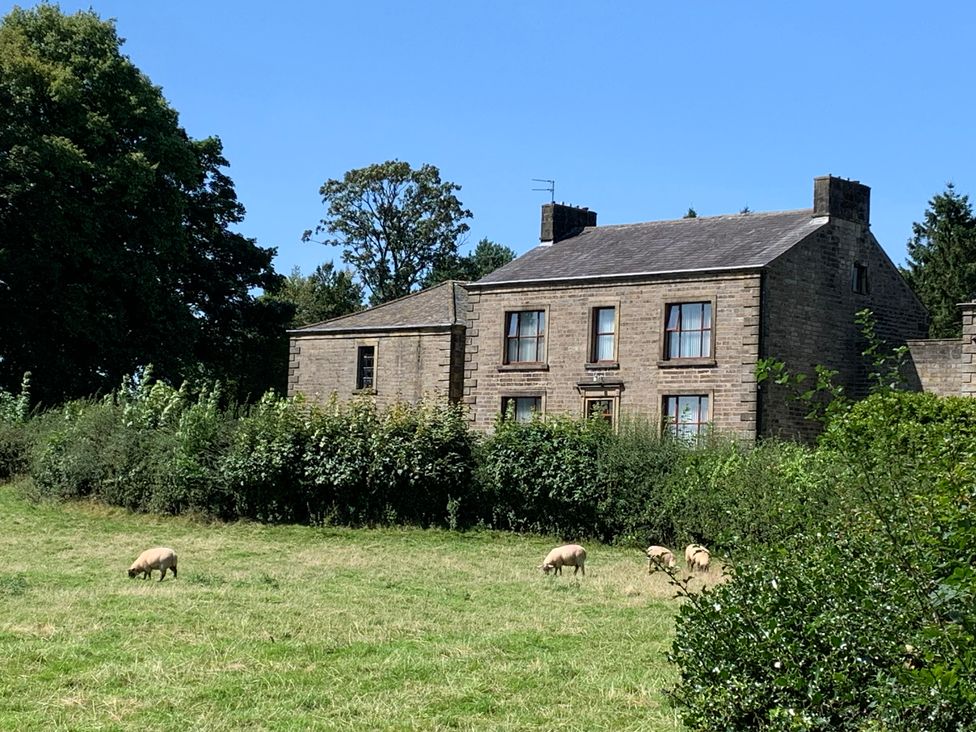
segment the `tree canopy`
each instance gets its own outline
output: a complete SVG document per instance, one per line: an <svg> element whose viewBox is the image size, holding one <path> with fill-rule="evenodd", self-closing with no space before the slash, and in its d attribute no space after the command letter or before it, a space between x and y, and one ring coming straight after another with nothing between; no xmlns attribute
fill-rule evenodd
<svg viewBox="0 0 976 732"><path fill-rule="evenodd" d="M448 280L475 281L515 259L515 252L509 248L483 237L471 254L465 256L451 255L443 261L437 263L421 284L425 287L429 287Z"/></svg>
<svg viewBox="0 0 976 732"><path fill-rule="evenodd" d="M437 264L456 256L460 237L470 229L464 220L472 217L454 194L461 187L451 182L442 182L438 168L428 163L415 170L407 163L394 160L348 171L342 179L328 179L319 191L328 212L315 229L316 234L325 232L328 236L322 243L343 248L343 261L352 265L370 295L370 304L375 305L409 294ZM302 239L309 241L313 230L307 230Z"/></svg>
<svg viewBox="0 0 976 732"><path fill-rule="evenodd" d="M151 361L158 375L178 380L190 372L230 380L240 393L262 392L273 377L260 357L265 344L278 337L291 311L274 302L259 302L252 292L278 283L270 262L275 252L230 229L244 219L218 138L190 139L161 92L124 54L114 24L89 11L66 16L55 6L42 4L31 10L15 9L0 22L0 283L0 388L12 388L31 370L35 397L48 404L113 388L124 375Z"/></svg>
<svg viewBox="0 0 976 732"><path fill-rule="evenodd" d="M363 293L361 285L355 282L350 271L335 271L333 262L328 262L317 267L313 274L307 277L302 275L300 269L296 266L275 292L262 297L291 304L294 308L294 314L290 322L290 327L298 327L327 320L360 310L362 306Z"/></svg>
<svg viewBox="0 0 976 732"><path fill-rule="evenodd" d="M908 267L903 271L909 283L929 311L931 318L929 334L931 338L952 338L961 336L961 315L957 303L971 301L976 295L976 220L968 196L958 194L952 183L948 183L944 192L935 196L930 200L922 222L913 224L913 235L908 244Z"/></svg>

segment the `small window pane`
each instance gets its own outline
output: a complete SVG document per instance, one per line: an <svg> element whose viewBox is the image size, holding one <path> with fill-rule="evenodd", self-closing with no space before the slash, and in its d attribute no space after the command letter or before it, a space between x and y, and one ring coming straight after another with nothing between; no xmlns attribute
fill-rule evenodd
<svg viewBox="0 0 976 732"><path fill-rule="evenodd" d="M711 303L702 303L703 311L703 315L702 320L704 329L711 329L711 318L712 312Z"/></svg>
<svg viewBox="0 0 976 732"><path fill-rule="evenodd" d="M611 334L614 332L615 318L615 308L601 308L597 310L597 329L599 333L606 334Z"/></svg>
<svg viewBox="0 0 976 732"><path fill-rule="evenodd" d="M519 361L519 341L516 339L509 339L507 345L507 351L506 362L515 362Z"/></svg>
<svg viewBox="0 0 976 732"><path fill-rule="evenodd" d="M610 335L601 335L597 337L596 348L596 361L609 361L613 360L614 341L614 337L611 333Z"/></svg>
<svg viewBox="0 0 976 732"><path fill-rule="evenodd" d="M667 330L671 331L678 330L679 322L679 316L680 310L679 306L671 305L668 310Z"/></svg>

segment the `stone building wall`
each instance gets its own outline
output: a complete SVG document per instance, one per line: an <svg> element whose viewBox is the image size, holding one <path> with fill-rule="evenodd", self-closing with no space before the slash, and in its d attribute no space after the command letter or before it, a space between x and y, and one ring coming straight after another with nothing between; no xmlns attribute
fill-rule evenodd
<svg viewBox="0 0 976 732"><path fill-rule="evenodd" d="M342 402L362 393L371 394L380 409L399 401L417 402L426 397L460 399L460 364L463 357L463 326L456 326L452 329L351 333L293 335L290 342L288 395L302 393L314 401L324 403L335 393ZM357 352L360 345L375 347L375 389L356 392ZM455 363L455 376L452 390L452 363Z"/></svg>
<svg viewBox="0 0 976 732"><path fill-rule="evenodd" d="M665 395L706 394L710 397L711 420L716 428L754 440L756 427L755 368L759 344L760 276L756 272L705 276L700 275L660 277L638 281L627 281L506 286L469 286L468 339L465 367L465 398L474 428L489 430L500 412L503 396L542 396L544 413L582 416L585 394L617 396L619 415L638 415L660 421L662 401ZM712 301L713 305L714 353L710 363L680 364L663 360L665 306L670 303ZM505 313L524 310L546 310L547 361L540 367L503 363ZM607 367L588 366L591 308L603 306L617 307L617 351L615 364Z"/></svg>
<svg viewBox="0 0 976 732"><path fill-rule="evenodd" d="M877 320L876 334L890 346L903 345L907 339L921 338L927 332L927 313L867 228L861 223L832 218L831 223L796 245L769 266L763 283L763 356L784 361L793 372L805 372L812 380L815 366L819 364L838 372L835 381L844 386L846 393L858 398L867 394L867 368L862 354L867 344L855 323L855 313L866 308L872 310ZM789 398L785 389L765 383L762 387L760 426L761 434L789 437L811 438L819 425L804 418L810 407ZM858 292L855 276L855 267L860 267L861 283ZM910 387L922 388L916 380Z"/></svg>

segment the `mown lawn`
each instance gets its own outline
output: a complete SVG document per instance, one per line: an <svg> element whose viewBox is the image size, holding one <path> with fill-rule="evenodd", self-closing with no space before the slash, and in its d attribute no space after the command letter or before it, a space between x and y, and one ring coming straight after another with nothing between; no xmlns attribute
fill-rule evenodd
<svg viewBox="0 0 976 732"><path fill-rule="evenodd" d="M461 534L413 529L349 529L205 523L188 519L137 515L89 503L30 503L21 496L26 483L0 485L0 730L439 730L680 730L664 693L677 676L665 657L671 638L675 600L663 575L648 576L640 552L590 544L587 577L544 577L536 568L552 542L543 538L479 532ZM159 583L128 579L126 569L142 548L170 545L180 556L180 578Z"/></svg>

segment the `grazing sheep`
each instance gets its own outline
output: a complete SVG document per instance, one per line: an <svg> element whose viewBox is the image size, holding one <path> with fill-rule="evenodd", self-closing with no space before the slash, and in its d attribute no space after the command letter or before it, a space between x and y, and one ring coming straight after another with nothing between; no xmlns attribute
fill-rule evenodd
<svg viewBox="0 0 976 732"><path fill-rule="evenodd" d="M672 551L665 547L656 545L652 545L646 549L645 553L649 560L648 573L652 573L654 568L661 569L665 567L672 568L676 565L676 560Z"/></svg>
<svg viewBox="0 0 976 732"><path fill-rule="evenodd" d="M692 572L696 571L707 572L709 568L710 560L710 553L705 547L699 544L689 544L686 548L685 553L685 557L688 568Z"/></svg>
<svg viewBox="0 0 976 732"><path fill-rule="evenodd" d="M171 548L157 547L142 552L128 570L128 577L133 578L138 574L143 573L143 579L150 579L153 570L158 568L161 572L159 580L161 582L166 573L167 569L171 570L174 578L177 578L177 555Z"/></svg>
<svg viewBox="0 0 976 732"><path fill-rule="evenodd" d="M574 566L574 576L580 570L585 577L585 569L586 551L582 546L574 544L569 544L552 549L545 558L541 568L546 575L552 570L557 574L562 574L562 566Z"/></svg>

